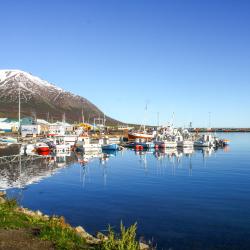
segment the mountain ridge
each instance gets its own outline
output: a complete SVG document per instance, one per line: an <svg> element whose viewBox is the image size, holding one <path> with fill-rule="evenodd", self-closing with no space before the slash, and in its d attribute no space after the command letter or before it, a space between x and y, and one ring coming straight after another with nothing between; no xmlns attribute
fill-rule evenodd
<svg viewBox="0 0 250 250"><path fill-rule="evenodd" d="M64 115L66 116L66 120L73 122L77 122L82 121L82 113L86 122L94 123L94 118L106 118L107 124L116 124L120 122L107 116L95 105L85 98L79 95L74 94L36 76L21 70L13 70L7 69L5 70L0 70L0 117L16 118L18 111L18 103L19 89L20 87L21 105L21 116L35 116L44 119L61 120Z"/></svg>

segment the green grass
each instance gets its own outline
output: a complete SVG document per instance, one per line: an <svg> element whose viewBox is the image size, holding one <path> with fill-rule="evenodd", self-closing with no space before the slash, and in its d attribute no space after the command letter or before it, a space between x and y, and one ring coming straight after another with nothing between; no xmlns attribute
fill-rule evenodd
<svg viewBox="0 0 250 250"><path fill-rule="evenodd" d="M120 233L116 234L109 226L108 233L108 239L98 246L91 246L86 243L85 239L79 236L76 232L70 225L66 223L63 217L53 217L46 219L42 217L38 216L33 216L25 214L17 209L18 206L15 200L7 200L6 202L0 205L0 229L27 229L34 233L34 237L52 242L56 249L61 250L79 250L83 249L106 250L139 250L139 244L136 240L136 233L137 225L135 224L130 227L126 229L122 223L120 227Z"/></svg>
<svg viewBox="0 0 250 250"><path fill-rule="evenodd" d="M44 240L48 240L54 243L56 249L64 250L85 249L91 249L91 247L87 245L84 239L77 235L75 231L69 225L65 223L64 219L62 218L53 217L47 220L43 219L38 216L30 216L16 210L17 206L16 202L13 200L7 200L7 202L0 205L0 229L18 229L22 228L34 230L34 228L37 232L37 237Z"/></svg>

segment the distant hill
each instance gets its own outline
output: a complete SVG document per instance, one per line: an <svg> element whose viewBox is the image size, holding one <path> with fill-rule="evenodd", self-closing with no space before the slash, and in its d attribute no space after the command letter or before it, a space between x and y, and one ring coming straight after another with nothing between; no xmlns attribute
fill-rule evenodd
<svg viewBox="0 0 250 250"><path fill-rule="evenodd" d="M0 117L18 118L18 89L20 85L21 99L21 116L36 116L37 118L48 119L51 121L61 120L65 113L66 121L79 122L82 118L82 111L86 122L94 123L94 118L104 118L104 113L93 104L85 98L66 91L50 83L26 72L18 70L0 70ZM116 124L119 122L109 117L106 117L106 124Z"/></svg>

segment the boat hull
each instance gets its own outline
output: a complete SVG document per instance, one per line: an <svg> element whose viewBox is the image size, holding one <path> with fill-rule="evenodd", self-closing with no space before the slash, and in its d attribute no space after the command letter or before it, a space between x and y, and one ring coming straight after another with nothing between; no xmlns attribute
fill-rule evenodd
<svg viewBox="0 0 250 250"><path fill-rule="evenodd" d="M194 143L191 141L178 141L177 143L177 147L185 148L189 148L194 146Z"/></svg>
<svg viewBox="0 0 250 250"><path fill-rule="evenodd" d="M131 140L142 139L151 140L153 139L153 135L141 133L128 133L128 139Z"/></svg>
<svg viewBox="0 0 250 250"><path fill-rule="evenodd" d="M159 142L155 144L160 148L176 148L177 146L177 142L173 141L161 141L163 142Z"/></svg>
<svg viewBox="0 0 250 250"><path fill-rule="evenodd" d="M38 147L37 150L38 153L49 152L50 152L50 151L49 147Z"/></svg>

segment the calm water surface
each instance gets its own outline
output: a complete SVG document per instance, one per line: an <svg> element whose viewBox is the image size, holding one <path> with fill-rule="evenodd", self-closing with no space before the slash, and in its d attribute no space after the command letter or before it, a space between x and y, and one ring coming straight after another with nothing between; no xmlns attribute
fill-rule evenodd
<svg viewBox="0 0 250 250"><path fill-rule="evenodd" d="M31 209L38 209L47 214L63 215L73 225L81 225L92 233L106 229L109 223L118 229L121 220L127 225L138 222L138 235L155 241L160 249L250 249L250 134L243 133L221 135L232 140L231 147L214 151L173 152L175 156L169 152L162 153L156 152L137 153L129 150L109 156L108 160L94 158L85 166L69 158L67 164L62 163L56 164L40 161L18 165L9 170L6 166L0 166L0 185L7 186L8 195L16 197L22 205Z"/></svg>

